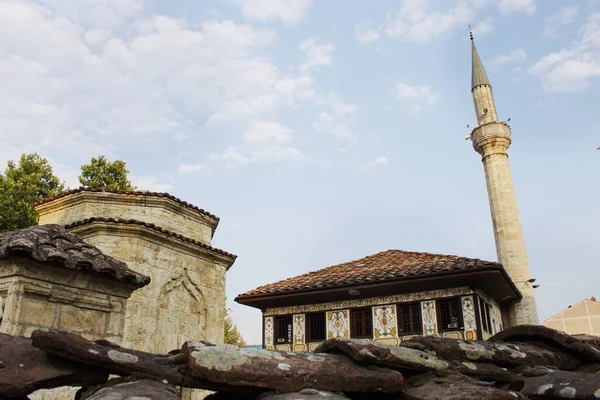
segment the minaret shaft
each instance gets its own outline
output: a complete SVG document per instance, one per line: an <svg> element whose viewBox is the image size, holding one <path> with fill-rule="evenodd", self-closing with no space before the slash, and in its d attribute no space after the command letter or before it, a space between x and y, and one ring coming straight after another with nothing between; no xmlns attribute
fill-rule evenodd
<svg viewBox="0 0 600 400"><path fill-rule="evenodd" d="M523 296L522 300L513 304L508 307L508 317L505 323L509 326L539 323L532 284L528 282L531 278L523 234L508 159L507 150L511 143L511 130L507 123L498 120L492 89L476 49L473 43L473 70L472 91L478 123L471 135L474 148L482 156L488 193L495 238L498 260L503 266Z"/></svg>

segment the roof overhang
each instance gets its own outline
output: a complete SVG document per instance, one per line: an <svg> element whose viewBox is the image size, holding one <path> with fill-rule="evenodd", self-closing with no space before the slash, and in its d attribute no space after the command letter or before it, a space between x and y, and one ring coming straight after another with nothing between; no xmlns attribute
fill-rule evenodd
<svg viewBox="0 0 600 400"><path fill-rule="evenodd" d="M381 297L385 296L403 294L468 286L472 289L479 289L500 304L521 299L522 296L501 265L480 268L475 269L452 271L434 274L415 276L410 276L388 281L380 281L366 284L342 286L330 288L303 290L253 296L235 297L235 302L263 310L273 308L349 300ZM352 289L359 292L353 296L348 292Z"/></svg>

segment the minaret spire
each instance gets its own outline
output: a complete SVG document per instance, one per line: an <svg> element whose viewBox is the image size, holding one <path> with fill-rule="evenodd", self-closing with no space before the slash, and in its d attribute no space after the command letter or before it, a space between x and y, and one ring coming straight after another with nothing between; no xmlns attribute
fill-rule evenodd
<svg viewBox="0 0 600 400"><path fill-rule="evenodd" d="M471 138L474 148L482 157L486 179L498 259L523 296L522 300L505 307L505 325L539 324L524 240L511 175L507 151L511 143L511 130L508 124L498 119L491 85L474 43L472 32L469 26L470 37L472 44L472 80L471 90L474 102L478 125L471 133Z"/></svg>

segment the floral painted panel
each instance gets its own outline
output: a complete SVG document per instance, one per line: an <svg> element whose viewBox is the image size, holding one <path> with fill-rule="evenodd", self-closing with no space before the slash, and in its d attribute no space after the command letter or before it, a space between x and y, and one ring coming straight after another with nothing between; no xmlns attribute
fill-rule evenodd
<svg viewBox="0 0 600 400"><path fill-rule="evenodd" d="M490 304L490 311L492 330L492 334L495 334L503 330L502 321L502 316L500 311L498 307L497 308L494 304Z"/></svg>
<svg viewBox="0 0 600 400"><path fill-rule="evenodd" d="M305 314L295 314L293 317L293 328L294 336L293 340L295 345L301 345L305 344Z"/></svg>
<svg viewBox="0 0 600 400"><path fill-rule="evenodd" d="M327 312L327 339L338 338L342 338L346 339L350 337L349 328L349 310L342 310L336 311Z"/></svg>
<svg viewBox="0 0 600 400"><path fill-rule="evenodd" d="M477 340L477 329L475 312L473 296L465 296L461 298L464 323L464 332L466 340Z"/></svg>
<svg viewBox="0 0 600 400"><path fill-rule="evenodd" d="M434 300L421 301L422 314L423 332L424 335L432 335L438 333L437 324L436 308Z"/></svg>
<svg viewBox="0 0 600 400"><path fill-rule="evenodd" d="M273 349L274 337L274 328L273 317L266 317L264 321L264 347L267 349Z"/></svg>
<svg viewBox="0 0 600 400"><path fill-rule="evenodd" d="M397 329L396 305L390 305L388 306L379 306L373 307L373 333L375 339L392 338L397 338Z"/></svg>

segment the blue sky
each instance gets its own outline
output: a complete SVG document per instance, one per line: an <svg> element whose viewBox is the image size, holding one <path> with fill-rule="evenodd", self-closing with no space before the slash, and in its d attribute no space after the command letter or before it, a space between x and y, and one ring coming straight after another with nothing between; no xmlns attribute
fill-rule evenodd
<svg viewBox="0 0 600 400"><path fill-rule="evenodd" d="M472 24L479 50L495 92L499 117L512 119L513 144L509 152L532 274L540 285L536 292L540 317L544 320L571 304L598 294L600 248L598 231L600 224L598 177L600 159L597 117L600 68L600 1L549 0L202 0L147 1L137 0L5 0L0 2L0 164L34 150L50 159L58 175L75 187L80 166L98 154L125 160L139 189L166 191L222 217L213 244L240 256L226 279L228 300L234 319L249 343L260 343L260 312L232 303L236 295L260 285L391 248L497 259L481 160L464 138L476 122L470 90L470 46L466 26Z"/></svg>

